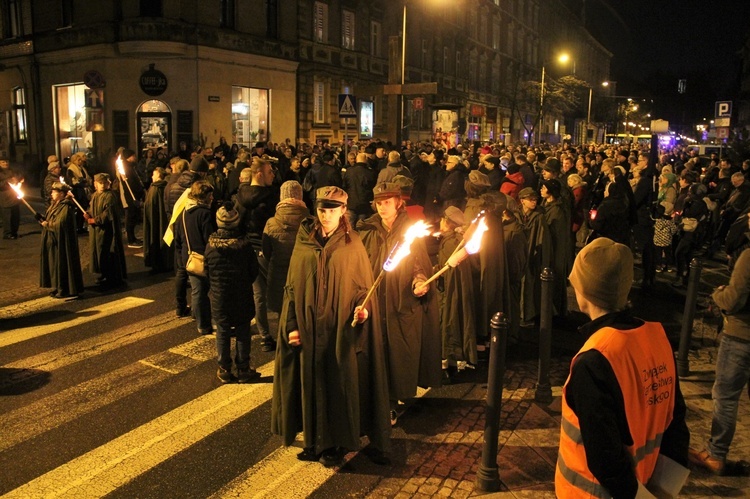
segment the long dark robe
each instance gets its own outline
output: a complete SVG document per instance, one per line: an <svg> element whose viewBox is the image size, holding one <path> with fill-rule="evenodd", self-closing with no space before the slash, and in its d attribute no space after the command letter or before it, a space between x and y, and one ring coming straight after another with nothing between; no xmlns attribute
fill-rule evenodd
<svg viewBox="0 0 750 499"><path fill-rule="evenodd" d="M537 208L529 213L520 215L521 223L527 242L527 263L522 281L521 310L521 320L525 322L533 321L540 314L541 296L541 274L544 268L550 266L551 252L551 238L542 208Z"/></svg>
<svg viewBox="0 0 750 499"><path fill-rule="evenodd" d="M126 278L127 274L125 255L122 239L120 216L118 210L118 203L115 193L110 190L94 193L90 201L89 212L96 222L89 230L89 235L92 273L100 273L104 277L113 282L117 282Z"/></svg>
<svg viewBox="0 0 750 499"><path fill-rule="evenodd" d="M371 317L361 325L351 326L354 308L360 305L373 281L367 254L357 234L351 232L349 244L342 226L323 244L313 234L315 219L307 218L301 223L290 262L279 326L278 345L276 353L272 409L272 432L283 437L284 445L291 445L299 431L304 431L304 445L319 453L328 448L338 446L353 450L359 447L361 434L368 435L372 446L385 452L390 449L390 422L385 347L379 321L371 319L378 316L378 301L376 296L367 305ZM299 329L301 346L293 347L288 344L288 332Z"/></svg>
<svg viewBox="0 0 750 499"><path fill-rule="evenodd" d="M76 229L76 209L71 200L63 199L48 208L45 214L47 226L42 228L41 239L40 272L40 287L56 289L60 295L68 295L73 296L82 294L84 287Z"/></svg>
<svg viewBox="0 0 750 499"><path fill-rule="evenodd" d="M423 297L414 297L413 286L415 279L426 280L432 267L424 240L416 239L411 246L411 251L394 270L385 273L385 277L378 289L381 327L385 328L388 343L389 383L392 400L401 400L416 396L417 387L439 387L441 383L441 345L437 293L433 284ZM401 208L389 232L383 226L381 216L376 214L357 225L357 229L369 256L373 275L377 276L393 247L402 240L407 229L413 224L405 210Z"/></svg>
<svg viewBox="0 0 750 499"><path fill-rule="evenodd" d="M443 285L443 290L440 294L440 309L442 344L442 357L454 366L459 361L465 361L477 365L477 353L475 319L475 301L471 263L466 259L456 267L448 270L442 275ZM453 232L444 237L441 241L438 256L438 265L442 268L462 239L461 235Z"/></svg>
<svg viewBox="0 0 750 499"><path fill-rule="evenodd" d="M572 261L571 224L569 215L564 206L562 200L556 200L550 203L545 204L545 220L550 229L552 252L553 288L552 292L553 314L557 316L566 316L568 312L567 301L567 279L572 267Z"/></svg>
<svg viewBox="0 0 750 499"><path fill-rule="evenodd" d="M169 224L170 220L166 213L164 194L167 180L162 180L152 183L147 192L144 205L143 240L145 266L150 267L157 271L168 271L172 269L174 259L173 248L163 241L163 236Z"/></svg>
<svg viewBox="0 0 750 499"><path fill-rule="evenodd" d="M503 220L504 241L506 253L507 267L507 279L509 290L508 295L508 313L510 326L509 331L509 337L514 340L518 339L520 330L521 312L522 282L527 266L527 239L520 224L514 217L509 220Z"/></svg>

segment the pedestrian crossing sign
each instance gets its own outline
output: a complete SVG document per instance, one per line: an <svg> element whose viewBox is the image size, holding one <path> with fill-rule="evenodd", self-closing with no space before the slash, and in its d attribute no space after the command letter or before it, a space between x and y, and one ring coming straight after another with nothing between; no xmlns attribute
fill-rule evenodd
<svg viewBox="0 0 750 499"><path fill-rule="evenodd" d="M339 117L342 118L357 117L356 97L352 95L348 94L338 94L339 112Z"/></svg>

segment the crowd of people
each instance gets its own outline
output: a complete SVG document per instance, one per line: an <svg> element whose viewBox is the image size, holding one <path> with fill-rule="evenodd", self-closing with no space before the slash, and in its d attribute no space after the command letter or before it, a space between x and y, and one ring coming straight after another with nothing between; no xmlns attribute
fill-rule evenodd
<svg viewBox="0 0 750 499"><path fill-rule="evenodd" d="M251 321L256 327L264 351L276 351L272 428L289 445L303 431L305 447L298 457L332 466L340 464L346 449L358 448L360 434L371 438L367 453L375 463L388 463L389 433L407 399L416 395L417 388L452 383L474 365L488 341L490 317L501 310L510 318L509 340L516 341L540 320L542 271L551 268L553 316L564 317L570 312L567 287L573 285L580 309L602 328L638 329L639 349L648 348L646 337L663 334L662 328L622 315L633 276L632 255L640 256L643 271L641 289L652 287L657 272L673 272L675 288L685 287L691 258L700 250L708 257L724 247L733 263L749 246L747 218L750 208L750 159L736 166L727 158L700 158L680 146L656 152L645 145L523 146L473 142L450 146L441 141L395 146L375 140L347 145L346 151L324 144L258 143L252 148L229 146L224 139L216 148L181 149L170 158L149 151L140 161L134 151L121 148L109 172L88 173L83 154L71 158L64 173L56 157L50 157L43 193L48 205L42 233L41 285L60 298L77 297L83 289L75 232L89 231L92 271L101 287L116 287L127 278L124 247L143 248L144 263L153 273L174 272L176 315L195 319L198 334L216 333L218 378L222 383L256 381L260 375L250 366ZM597 384L596 371L612 361L609 353L582 356L580 367L570 373L563 413L585 436L598 416L583 414L601 406L574 396ZM415 241L408 256L379 282L384 263L410 226L421 219L430 224L433 234ZM676 387L670 405L660 406L660 420L674 418L674 459L685 465L684 405ZM595 481L603 470L590 469L575 454L576 442L562 442L568 468L559 471L569 483L571 472ZM478 253L459 260L455 255L480 216L488 227ZM611 256L626 273L612 274L620 285L592 284L591 256L602 270ZM636 480L625 472L600 484L635 492ZM618 386L622 364L604 373L606 386ZM601 438L597 453L622 464L628 459L605 451L610 442ZM663 362L664 341L639 364ZM613 409L613 420L627 423L633 415L619 406ZM278 331L269 330L268 311L279 314ZM653 428L643 427L637 438L651 439ZM379 284L365 306L364 299L376 279ZM450 267L434 282L428 278L443 267ZM143 241L136 238L136 227L142 224ZM624 436L609 428L613 440Z"/></svg>

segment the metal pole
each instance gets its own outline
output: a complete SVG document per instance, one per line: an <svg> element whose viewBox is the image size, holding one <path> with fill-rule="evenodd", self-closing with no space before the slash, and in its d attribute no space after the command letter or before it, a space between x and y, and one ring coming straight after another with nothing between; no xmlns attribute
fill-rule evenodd
<svg viewBox="0 0 750 499"><path fill-rule="evenodd" d="M499 422L502 400L502 392L505 369L505 362L507 342L507 335L509 324L507 317L499 311L493 317L490 323L491 335L491 340L488 381L487 402L482 460L476 475L475 489L484 492L494 492L499 490L501 484L498 471L497 459L498 447Z"/></svg>
<svg viewBox="0 0 750 499"><path fill-rule="evenodd" d="M541 309L539 337L539 356L538 379L535 391L535 401L542 403L548 403L552 402L552 395L550 379L551 347L552 325L552 292L554 277L552 270L548 267L545 267L540 275L541 281Z"/></svg>
<svg viewBox="0 0 750 499"><path fill-rule="evenodd" d="M542 69L540 91L540 103L539 120L536 132L537 139L536 142L540 144L541 138L541 131L543 120L544 93L545 75L545 67L543 64ZM531 141L528 142L531 143Z"/></svg>
<svg viewBox="0 0 750 499"><path fill-rule="evenodd" d="M405 0L403 8L402 33L401 62L401 84L402 88L399 97L400 106L399 121L399 128L397 132L397 138L398 138L396 146L398 151L401 151L401 142L403 141L405 101L403 93L403 85L405 84L406 40L407 5Z"/></svg>
<svg viewBox="0 0 750 499"><path fill-rule="evenodd" d="M588 107L587 116L585 130L584 142L585 144L588 140L588 132L589 126L591 119L591 114L592 100L593 88L591 87L590 86L589 91Z"/></svg>
<svg viewBox="0 0 750 499"><path fill-rule="evenodd" d="M695 314L698 290L702 265L701 261L695 258L690 261L690 270L684 311L678 351L678 355L676 364L679 377L690 376L688 353L691 341L693 322Z"/></svg>

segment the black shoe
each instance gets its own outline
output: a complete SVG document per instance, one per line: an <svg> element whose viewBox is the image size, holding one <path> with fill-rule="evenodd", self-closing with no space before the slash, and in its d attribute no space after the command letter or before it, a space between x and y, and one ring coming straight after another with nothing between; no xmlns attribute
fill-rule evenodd
<svg viewBox="0 0 750 499"><path fill-rule="evenodd" d="M363 449L362 452L369 460L375 464L383 466L391 466L391 460L382 450L378 449L368 446Z"/></svg>
<svg viewBox="0 0 750 499"><path fill-rule="evenodd" d="M238 383L242 384L251 383L260 379L261 378L261 374L251 367L247 369L238 369L237 374L237 379Z"/></svg>
<svg viewBox="0 0 750 499"><path fill-rule="evenodd" d="M143 241L141 240L134 240L133 242L129 242L128 245L129 248L142 248L143 246Z"/></svg>
<svg viewBox="0 0 750 499"><path fill-rule="evenodd" d="M320 454L316 454L314 448L305 448L297 454L297 459L301 461L318 461L322 458Z"/></svg>
<svg viewBox="0 0 750 499"><path fill-rule="evenodd" d="M217 374L217 378L224 384L233 383L236 379L230 370L222 369L224 368L219 367Z"/></svg>
<svg viewBox="0 0 750 499"><path fill-rule="evenodd" d="M190 306L186 306L185 308L177 308L176 311L176 316L179 317L189 317L191 314L191 310Z"/></svg>
<svg viewBox="0 0 750 499"><path fill-rule="evenodd" d="M264 352L271 352L276 350L277 343L274 339L270 338L266 338L261 341L261 350Z"/></svg>
<svg viewBox="0 0 750 499"><path fill-rule="evenodd" d="M325 450L322 454L319 460L322 465L328 468L340 466L343 464L345 453L344 448L336 447Z"/></svg>

